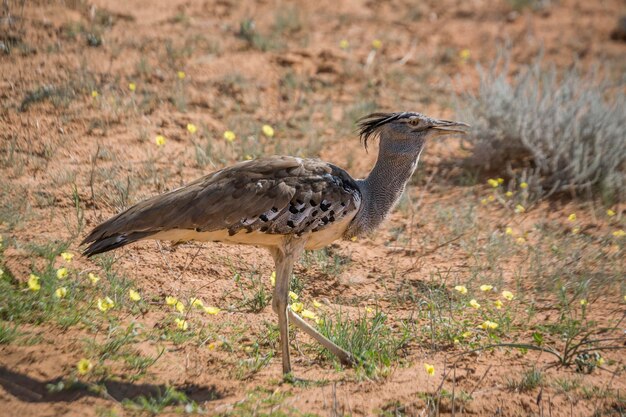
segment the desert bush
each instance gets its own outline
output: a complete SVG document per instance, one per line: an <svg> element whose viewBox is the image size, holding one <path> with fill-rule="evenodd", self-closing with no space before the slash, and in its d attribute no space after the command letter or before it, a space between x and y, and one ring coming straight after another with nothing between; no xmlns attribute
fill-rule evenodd
<svg viewBox="0 0 626 417"><path fill-rule="evenodd" d="M466 94L459 106L460 119L472 124L472 131L468 138L474 151L469 164L489 170L506 171L510 177L524 176L529 184L535 184L541 194L566 191L576 193L601 190L613 199L618 199L626 186L626 143L624 131L626 124L626 96L623 85L612 85L595 70L583 74L575 68L560 73L553 67L544 68L540 58L510 79L506 58L497 60L489 69L479 68L480 84L477 94Z"/></svg>

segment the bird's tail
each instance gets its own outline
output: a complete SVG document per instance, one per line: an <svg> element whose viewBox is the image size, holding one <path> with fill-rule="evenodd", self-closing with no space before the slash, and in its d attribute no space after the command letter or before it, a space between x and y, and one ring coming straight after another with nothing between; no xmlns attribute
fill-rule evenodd
<svg viewBox="0 0 626 417"><path fill-rule="evenodd" d="M91 244L83 250L83 255L89 257L115 249L145 238L155 233L154 231L144 232L132 232L128 234L116 234L104 237L94 237L94 232L97 232L98 228L97 228L81 242L81 246L87 243Z"/></svg>

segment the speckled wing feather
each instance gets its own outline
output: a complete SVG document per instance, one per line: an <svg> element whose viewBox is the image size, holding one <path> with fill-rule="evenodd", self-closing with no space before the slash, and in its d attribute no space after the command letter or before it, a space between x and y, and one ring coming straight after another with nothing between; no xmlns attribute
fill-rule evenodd
<svg viewBox="0 0 626 417"><path fill-rule="evenodd" d="M80 244L91 243L84 253L88 255L104 252L164 231L177 229L205 232L227 230L229 235L255 231L272 234L301 234L321 230L347 216L354 215L360 206L361 198L357 185L345 171L333 165L318 160L281 156L276 156L239 163L201 178L183 187L141 202L96 227Z"/></svg>

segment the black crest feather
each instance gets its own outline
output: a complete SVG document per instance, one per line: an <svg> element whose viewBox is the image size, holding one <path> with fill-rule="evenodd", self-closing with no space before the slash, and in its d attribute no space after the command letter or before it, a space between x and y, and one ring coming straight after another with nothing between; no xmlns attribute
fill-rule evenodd
<svg viewBox="0 0 626 417"><path fill-rule="evenodd" d="M395 113L386 113L379 112L375 113L372 113L357 120L358 132L366 150L367 150L368 141L371 137L375 137L382 126L388 123L411 115L412 114L407 112Z"/></svg>

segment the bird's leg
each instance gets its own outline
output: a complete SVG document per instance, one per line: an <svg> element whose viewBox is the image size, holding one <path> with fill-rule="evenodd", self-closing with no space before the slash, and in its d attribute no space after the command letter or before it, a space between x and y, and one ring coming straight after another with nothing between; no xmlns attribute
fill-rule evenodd
<svg viewBox="0 0 626 417"><path fill-rule="evenodd" d="M354 365L355 363L354 357L348 352L334 343L316 330L295 313L288 308L288 315L295 325L321 344L323 346L336 356L337 356L343 365Z"/></svg>

